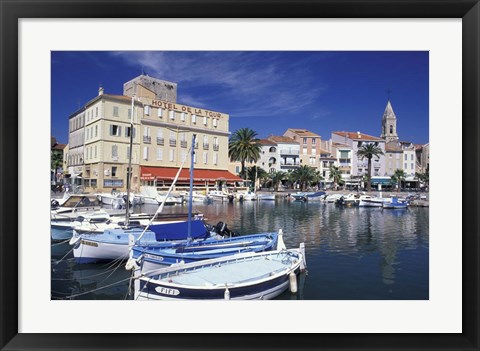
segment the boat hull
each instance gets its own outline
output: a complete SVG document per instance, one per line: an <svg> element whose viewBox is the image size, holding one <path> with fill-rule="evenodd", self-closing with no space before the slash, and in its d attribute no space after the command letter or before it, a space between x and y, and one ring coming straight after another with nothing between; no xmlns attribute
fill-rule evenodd
<svg viewBox="0 0 480 351"><path fill-rule="evenodd" d="M189 264L181 264L163 269L152 274L139 277L135 283L135 299L152 300L238 300L271 299L283 293L291 284L292 275L298 274L304 261L303 253L298 250L279 250L266 253L254 253L240 254L220 259L215 259Z"/></svg>

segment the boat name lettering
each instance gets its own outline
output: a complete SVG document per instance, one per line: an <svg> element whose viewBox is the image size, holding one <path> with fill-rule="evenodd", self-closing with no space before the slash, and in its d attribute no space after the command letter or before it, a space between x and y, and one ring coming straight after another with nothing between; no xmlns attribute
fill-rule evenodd
<svg viewBox="0 0 480 351"><path fill-rule="evenodd" d="M180 291L176 289L167 288L163 287L158 287L154 289L159 293L162 294L175 296L180 294Z"/></svg>
<svg viewBox="0 0 480 351"><path fill-rule="evenodd" d="M149 254L145 254L145 257L148 258L155 259L157 261L163 261L164 258L163 257Z"/></svg>
<svg viewBox="0 0 480 351"><path fill-rule="evenodd" d="M98 247L98 244L97 243L83 240L80 242L84 245L92 246L94 247Z"/></svg>

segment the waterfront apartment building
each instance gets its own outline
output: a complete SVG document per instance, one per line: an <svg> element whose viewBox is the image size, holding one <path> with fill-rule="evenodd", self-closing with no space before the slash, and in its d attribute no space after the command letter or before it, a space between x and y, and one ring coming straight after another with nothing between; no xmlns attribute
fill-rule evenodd
<svg viewBox="0 0 480 351"><path fill-rule="evenodd" d="M386 157L386 175L390 176L394 174L395 170L399 169L404 171L408 179L413 181L413 177L415 176L416 168L416 158L415 145L409 142L400 142L393 141L386 143L386 151L385 149Z"/></svg>
<svg viewBox="0 0 480 351"><path fill-rule="evenodd" d="M363 145L372 143L379 148L385 153L385 140L381 138L376 137L365 134L358 131L359 132L333 132L331 137L333 146L336 150L340 170L347 179L349 174L351 179L359 179L368 173L368 160L359 158L356 153ZM381 156L372 158L371 176L382 176L386 175L385 162L385 155L379 155Z"/></svg>
<svg viewBox="0 0 480 351"><path fill-rule="evenodd" d="M176 103L176 84L143 75L124 84L124 95L105 95L101 87L97 97L88 102L80 111L70 116L70 124L76 126L70 130L69 170L82 174L86 190L102 191L125 190L128 170L130 133L133 133L131 181L132 189L137 192L142 185L169 187L178 171L183 162L183 168L176 185L187 186L189 182L190 150L193 134L196 135L194 164L195 162L194 181L197 186L214 186L220 183L231 183L242 180L228 171L228 157L229 115L214 111ZM133 114L133 130L130 123ZM132 115L132 96L134 108ZM83 122L73 122L79 119Z"/></svg>
<svg viewBox="0 0 480 351"><path fill-rule="evenodd" d="M271 173L275 171L281 171L285 172L297 168L301 165L300 158L300 143L289 137L281 136L274 136L272 135L265 139L261 139L259 142L261 147L260 158L257 162L256 165Z"/></svg>
<svg viewBox="0 0 480 351"><path fill-rule="evenodd" d="M300 144L300 163L303 165L307 165L319 171L321 165L320 162L319 157L321 149L321 137L317 134L305 129L299 129L289 128L284 134L284 136L289 137L296 141Z"/></svg>

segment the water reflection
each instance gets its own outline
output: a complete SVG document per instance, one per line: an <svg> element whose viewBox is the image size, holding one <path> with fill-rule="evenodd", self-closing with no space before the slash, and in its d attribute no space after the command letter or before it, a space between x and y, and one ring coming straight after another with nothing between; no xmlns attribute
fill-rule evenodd
<svg viewBox="0 0 480 351"><path fill-rule="evenodd" d="M295 296L287 292L277 298L284 299L428 299L428 261L429 231L428 208L410 208L406 210L383 210L379 208L337 208L331 204L294 202L278 199L274 201L246 201L242 203L214 202L210 204L194 203L194 211L203 213L208 222L212 224L222 221L232 230L244 234L283 230L286 247L298 247L301 242L305 242L308 270L308 274L298 277L299 291ZM126 279L109 290L78 296L87 299L98 298L125 299L128 286L128 275L123 268L112 271L108 274L96 276L103 269L99 265L77 266L70 260L60 263L51 278L72 279L70 284L65 280L52 280L52 290L58 292L58 297L78 294ZM164 208L164 213L179 213L187 211L187 206L173 206ZM134 210L149 213L155 212L157 206L144 206Z"/></svg>

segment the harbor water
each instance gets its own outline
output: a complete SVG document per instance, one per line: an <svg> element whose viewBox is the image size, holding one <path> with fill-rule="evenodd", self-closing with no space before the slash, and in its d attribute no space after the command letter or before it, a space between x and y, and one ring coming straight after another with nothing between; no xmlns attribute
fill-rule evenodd
<svg viewBox="0 0 480 351"><path fill-rule="evenodd" d="M209 224L226 223L229 229L242 234L252 234L282 230L287 248L298 247L302 241L305 245L308 272L300 274L297 294L287 291L276 298L283 300L429 300L429 209L424 207L412 207L400 210L390 210L378 208L341 208L329 203L288 201L281 196L274 201L214 202L208 204L194 203L192 211L202 213ZM75 264L69 243L52 243L51 299L79 299L83 300L100 299L116 300L133 299L128 293L130 272L125 270L124 263L116 261L96 264ZM187 213L188 205L165 206L163 213ZM146 205L135 208L135 212L155 213L157 206Z"/></svg>

